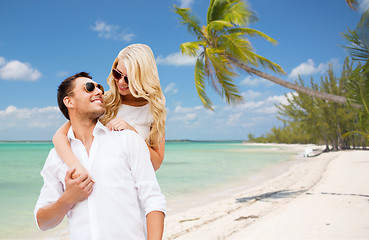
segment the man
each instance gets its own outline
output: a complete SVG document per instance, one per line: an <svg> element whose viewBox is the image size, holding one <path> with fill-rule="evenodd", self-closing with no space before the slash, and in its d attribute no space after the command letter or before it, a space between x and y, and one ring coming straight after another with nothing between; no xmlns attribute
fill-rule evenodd
<svg viewBox="0 0 369 240"><path fill-rule="evenodd" d="M69 170L67 166L58 156L55 150L51 150L41 173L45 181L35 208L35 214L38 226L43 231L57 226L67 214L68 218L71 239L146 239L162 239L165 209L165 200L161 192L151 163L148 149L142 138L134 132L129 130L118 132L110 131L97 120L104 113L103 96L104 91L101 85L94 83L88 73L82 72L63 80L58 89L58 105L65 117L71 121L68 137L73 151L93 177L93 181L86 175L81 175L73 180L72 176L75 169ZM145 211L147 226L147 231L140 210Z"/></svg>

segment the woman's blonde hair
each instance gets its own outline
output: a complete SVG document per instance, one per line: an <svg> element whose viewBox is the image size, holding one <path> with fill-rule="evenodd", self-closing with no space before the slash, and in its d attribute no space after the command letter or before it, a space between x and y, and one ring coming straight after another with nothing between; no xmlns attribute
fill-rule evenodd
<svg viewBox="0 0 369 240"><path fill-rule="evenodd" d="M165 107L165 98L162 92L155 59L152 51L149 46L142 44L132 44L120 51L111 68L116 68L119 61L123 61L126 68L129 81L129 88L132 95L137 98L143 98L147 100L150 106L150 110L153 117L154 121L151 127L149 135L146 141L150 146L158 146L164 135L165 129L166 110ZM116 116L123 97L119 92L114 78L111 71L106 81L110 87L110 90L106 92L104 99L106 111L104 116L99 120L105 125Z"/></svg>

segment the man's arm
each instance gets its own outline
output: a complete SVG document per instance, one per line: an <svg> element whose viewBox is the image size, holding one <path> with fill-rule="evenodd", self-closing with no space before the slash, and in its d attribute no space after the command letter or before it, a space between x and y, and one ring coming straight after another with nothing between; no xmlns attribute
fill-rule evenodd
<svg viewBox="0 0 369 240"><path fill-rule="evenodd" d="M68 171L65 177L66 190L65 191L56 202L40 208L36 215L37 222L41 230L45 231L52 228L56 227L62 221L64 217L68 212L76 203L84 200L88 198L92 191L92 187L93 183L90 178L87 174L83 174L76 178L72 179L75 169Z"/></svg>
<svg viewBox="0 0 369 240"><path fill-rule="evenodd" d="M146 215L147 227L147 239L150 240L161 240L163 235L164 225L164 218L165 216L163 212L159 211L153 211Z"/></svg>
<svg viewBox="0 0 369 240"><path fill-rule="evenodd" d="M137 189L138 197L146 214L147 226L147 233L148 239L161 239L164 227L164 218L166 205L164 196L162 194L155 175L154 169L150 160L150 154L147 145L140 136L131 132L127 132L126 135L130 135L126 139L125 147L127 147L129 155L129 159L131 170Z"/></svg>

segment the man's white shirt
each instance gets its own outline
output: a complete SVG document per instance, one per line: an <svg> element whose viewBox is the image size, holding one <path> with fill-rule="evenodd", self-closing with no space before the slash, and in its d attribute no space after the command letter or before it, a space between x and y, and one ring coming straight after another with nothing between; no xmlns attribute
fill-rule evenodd
<svg viewBox="0 0 369 240"><path fill-rule="evenodd" d="M166 204L155 175L147 145L139 135L132 131L126 130L118 132L109 130L98 121L93 132L94 138L88 155L82 142L75 138L72 128L69 129L68 136L73 152L90 173L95 181L91 195L84 201L78 203L68 212L70 234L72 239L146 239L146 227L142 217L141 210L146 215L152 211L160 211L165 213ZM41 173L44 181L35 209L35 216L40 208L55 202L60 198L66 188L64 180L68 167L59 157L53 148L49 154Z"/></svg>

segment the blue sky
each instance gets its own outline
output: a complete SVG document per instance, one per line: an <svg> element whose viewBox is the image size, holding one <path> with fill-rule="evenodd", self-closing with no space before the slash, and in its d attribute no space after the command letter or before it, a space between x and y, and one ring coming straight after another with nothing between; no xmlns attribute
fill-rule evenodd
<svg viewBox="0 0 369 240"><path fill-rule="evenodd" d="M235 80L246 100L244 104L234 107L228 106L209 86L208 91L216 110L212 112L203 108L194 88L194 61L181 55L178 48L181 43L194 40L184 27L179 24L172 10L173 4L184 7L190 7L204 22L209 2L204 0L167 0L153 1L145 0L125 1L111 0L103 1L89 0L74 1L25 0L13 1L7 0L1 2L0 15L0 84L2 92L0 99L0 140L50 140L54 132L65 120L57 108L56 91L58 84L67 77L81 71L90 72L94 80L102 84L107 90L106 78L117 53L126 46L133 43L145 43L151 47L157 60L160 80L167 102L167 118L166 139L221 140L247 139L247 134L252 133L257 136L267 132L271 127L282 125L276 118L277 112L274 104L286 101L284 95L292 91L243 72ZM250 39L257 53L281 65L287 74L278 76L289 81L294 81L299 74L308 81L312 75L318 82L320 75L326 71L328 64L332 64L339 71L347 52L340 46L345 44L340 33L355 28L360 18L360 11L369 7L369 0L359 0L360 6L359 11L352 11L343 0L317 0L305 1L283 0L249 0L248 4L260 19L249 27L262 31L278 41L278 45L274 46L262 39Z"/></svg>

